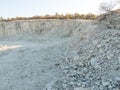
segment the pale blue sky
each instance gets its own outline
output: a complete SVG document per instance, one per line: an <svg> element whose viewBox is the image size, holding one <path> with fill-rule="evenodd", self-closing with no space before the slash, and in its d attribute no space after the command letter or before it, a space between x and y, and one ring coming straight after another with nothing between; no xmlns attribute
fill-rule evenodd
<svg viewBox="0 0 120 90"><path fill-rule="evenodd" d="M105 0L0 0L0 16L4 17L5 18L9 17L24 16L29 16L40 15L51 14L55 14L57 12L60 14L73 13L77 12L78 13L82 13L80 14L85 13L85 14L88 13L99 13L99 12L98 8L100 3Z"/></svg>

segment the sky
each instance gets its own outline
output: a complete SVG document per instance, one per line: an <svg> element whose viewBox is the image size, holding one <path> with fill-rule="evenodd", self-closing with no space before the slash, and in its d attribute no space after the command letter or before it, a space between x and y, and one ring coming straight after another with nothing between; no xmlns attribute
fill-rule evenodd
<svg viewBox="0 0 120 90"><path fill-rule="evenodd" d="M72 13L70 14L76 13L85 14L90 13L99 14L99 4L105 0L0 0L0 17L7 18L16 17L18 16L25 17L23 16L28 17L38 15L55 14L57 11L60 14Z"/></svg>

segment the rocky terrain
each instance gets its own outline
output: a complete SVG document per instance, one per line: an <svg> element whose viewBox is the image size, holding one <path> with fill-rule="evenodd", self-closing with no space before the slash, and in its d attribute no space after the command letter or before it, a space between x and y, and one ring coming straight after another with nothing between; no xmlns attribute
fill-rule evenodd
<svg viewBox="0 0 120 90"><path fill-rule="evenodd" d="M119 25L120 21L120 9L116 9L118 10L111 11L111 12L100 15L100 17L98 18L101 22L101 24L105 25L107 28L112 29L119 29L120 31L120 23Z"/></svg>
<svg viewBox="0 0 120 90"><path fill-rule="evenodd" d="M110 28L106 25L107 21L103 21L98 23L97 21L89 20L78 20L72 20L37 20L1 22L0 23L0 90L119 90L120 88L120 31L118 27ZM112 26L114 23L108 23ZM116 25L120 25L118 22Z"/></svg>

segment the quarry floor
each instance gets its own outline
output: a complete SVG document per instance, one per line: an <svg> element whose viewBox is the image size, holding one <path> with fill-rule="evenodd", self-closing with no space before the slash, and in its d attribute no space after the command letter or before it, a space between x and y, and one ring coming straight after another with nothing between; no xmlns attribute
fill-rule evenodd
<svg viewBox="0 0 120 90"><path fill-rule="evenodd" d="M54 82L55 81L59 79L64 75L59 68L59 64L62 63L62 59L65 58L66 54L66 50L68 50L64 47L67 39L60 39L58 40L48 40L40 42L19 41L0 41L0 90L41 90L45 89L46 86L48 90L49 90ZM49 85L50 84L52 85Z"/></svg>

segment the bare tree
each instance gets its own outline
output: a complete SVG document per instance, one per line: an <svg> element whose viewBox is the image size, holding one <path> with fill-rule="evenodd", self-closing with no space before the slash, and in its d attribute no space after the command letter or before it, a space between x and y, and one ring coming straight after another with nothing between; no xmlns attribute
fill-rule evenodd
<svg viewBox="0 0 120 90"><path fill-rule="evenodd" d="M117 4L116 0L114 0L114 3L113 1L107 2L102 2L100 5L99 9L102 11L107 13L108 12L112 11L114 8L118 3ZM119 1L120 1L120 0L119 0Z"/></svg>

